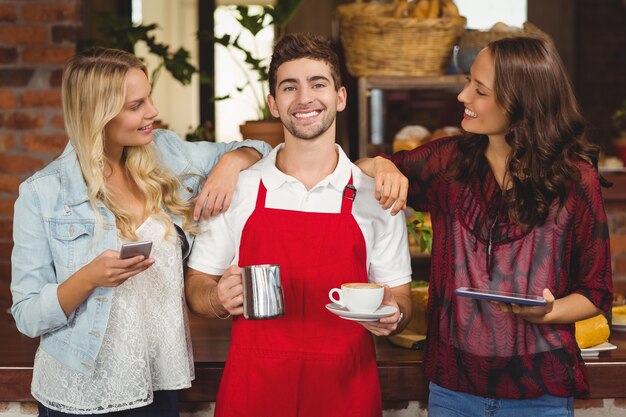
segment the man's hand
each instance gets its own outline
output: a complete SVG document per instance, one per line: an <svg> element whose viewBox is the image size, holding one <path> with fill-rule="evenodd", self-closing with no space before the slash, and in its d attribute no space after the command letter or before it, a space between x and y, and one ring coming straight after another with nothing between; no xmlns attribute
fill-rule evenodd
<svg viewBox="0 0 626 417"><path fill-rule="evenodd" d="M387 336L403 328L405 324L409 319L410 312L408 310L406 315L402 313L403 309L406 310L407 307L400 307L389 286L385 285L384 288L384 295L382 305L388 305L396 308L397 310L393 315L381 318L377 321L356 321L370 332L377 336ZM409 303L408 308L410 311L410 288L409 291ZM403 285L398 290L404 291Z"/></svg>
<svg viewBox="0 0 626 417"><path fill-rule="evenodd" d="M220 279L217 285L217 293L219 301L225 310L232 316L243 314L243 296L242 273L242 269L234 264L226 270Z"/></svg>

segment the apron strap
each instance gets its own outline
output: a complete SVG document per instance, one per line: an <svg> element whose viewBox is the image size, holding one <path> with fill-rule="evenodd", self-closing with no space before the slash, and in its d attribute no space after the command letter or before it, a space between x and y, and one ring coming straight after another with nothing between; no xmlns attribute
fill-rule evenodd
<svg viewBox="0 0 626 417"><path fill-rule="evenodd" d="M341 208L341 214L351 214L354 200L356 196L357 191L353 184L353 178L351 173L350 179L344 189ZM266 198L267 190L263 183L261 178L259 185L256 203L256 208L261 209L265 207Z"/></svg>
<svg viewBox="0 0 626 417"><path fill-rule="evenodd" d="M256 209L263 209L265 206L267 190L263 183L262 179L260 179L256 203Z"/></svg>
<svg viewBox="0 0 626 417"><path fill-rule="evenodd" d="M357 191L353 184L353 178L352 173L347 185L344 187L341 209L341 214L351 214L352 210L353 203L356 196Z"/></svg>

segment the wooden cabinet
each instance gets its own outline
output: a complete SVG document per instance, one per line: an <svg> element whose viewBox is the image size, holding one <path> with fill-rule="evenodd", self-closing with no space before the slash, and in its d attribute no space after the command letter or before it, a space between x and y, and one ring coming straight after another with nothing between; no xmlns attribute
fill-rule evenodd
<svg viewBox="0 0 626 417"><path fill-rule="evenodd" d="M359 77L358 82L358 158L368 156L368 149L372 141L372 124L379 135L384 124L382 108L385 90L444 90L456 93L460 92L466 81L466 75L458 74L454 75L448 75L421 77ZM375 138L374 143L378 142Z"/></svg>

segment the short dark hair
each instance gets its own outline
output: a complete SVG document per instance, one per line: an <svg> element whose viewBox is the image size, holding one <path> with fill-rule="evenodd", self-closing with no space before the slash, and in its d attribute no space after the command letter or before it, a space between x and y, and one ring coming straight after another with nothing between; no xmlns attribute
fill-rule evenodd
<svg viewBox="0 0 626 417"><path fill-rule="evenodd" d="M339 58L333 49L329 40L322 36L310 33L293 33L285 36L275 45L269 69L269 86L271 95L275 96L277 70L283 63L303 58L307 58L324 62L329 65L336 90L341 87L341 80Z"/></svg>

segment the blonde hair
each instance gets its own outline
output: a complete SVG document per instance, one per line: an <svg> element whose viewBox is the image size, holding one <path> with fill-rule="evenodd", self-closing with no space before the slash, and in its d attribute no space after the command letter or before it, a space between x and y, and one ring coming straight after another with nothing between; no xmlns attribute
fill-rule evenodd
<svg viewBox="0 0 626 417"><path fill-rule="evenodd" d="M116 201L107 186L104 173L106 159L104 151L104 130L106 125L121 112L125 100L126 80L129 69L136 68L147 74L146 66L135 56L125 51L101 48L92 48L73 57L66 65L63 72L62 87L62 98L65 126L69 139L75 150L88 191L88 196L99 222L103 222L96 201L100 201L114 214L119 232L127 240L138 240L135 230L137 227L129 210L125 209L121 201ZM163 210L163 206L172 214L180 215L184 219L183 228L188 231L195 232L195 226L191 218L193 202L179 199L178 192L181 185L180 180L161 165L154 142L143 146L129 146L124 149L123 158L127 176L135 183L145 199L145 214L154 216L166 224L168 235L172 229L172 220Z"/></svg>

